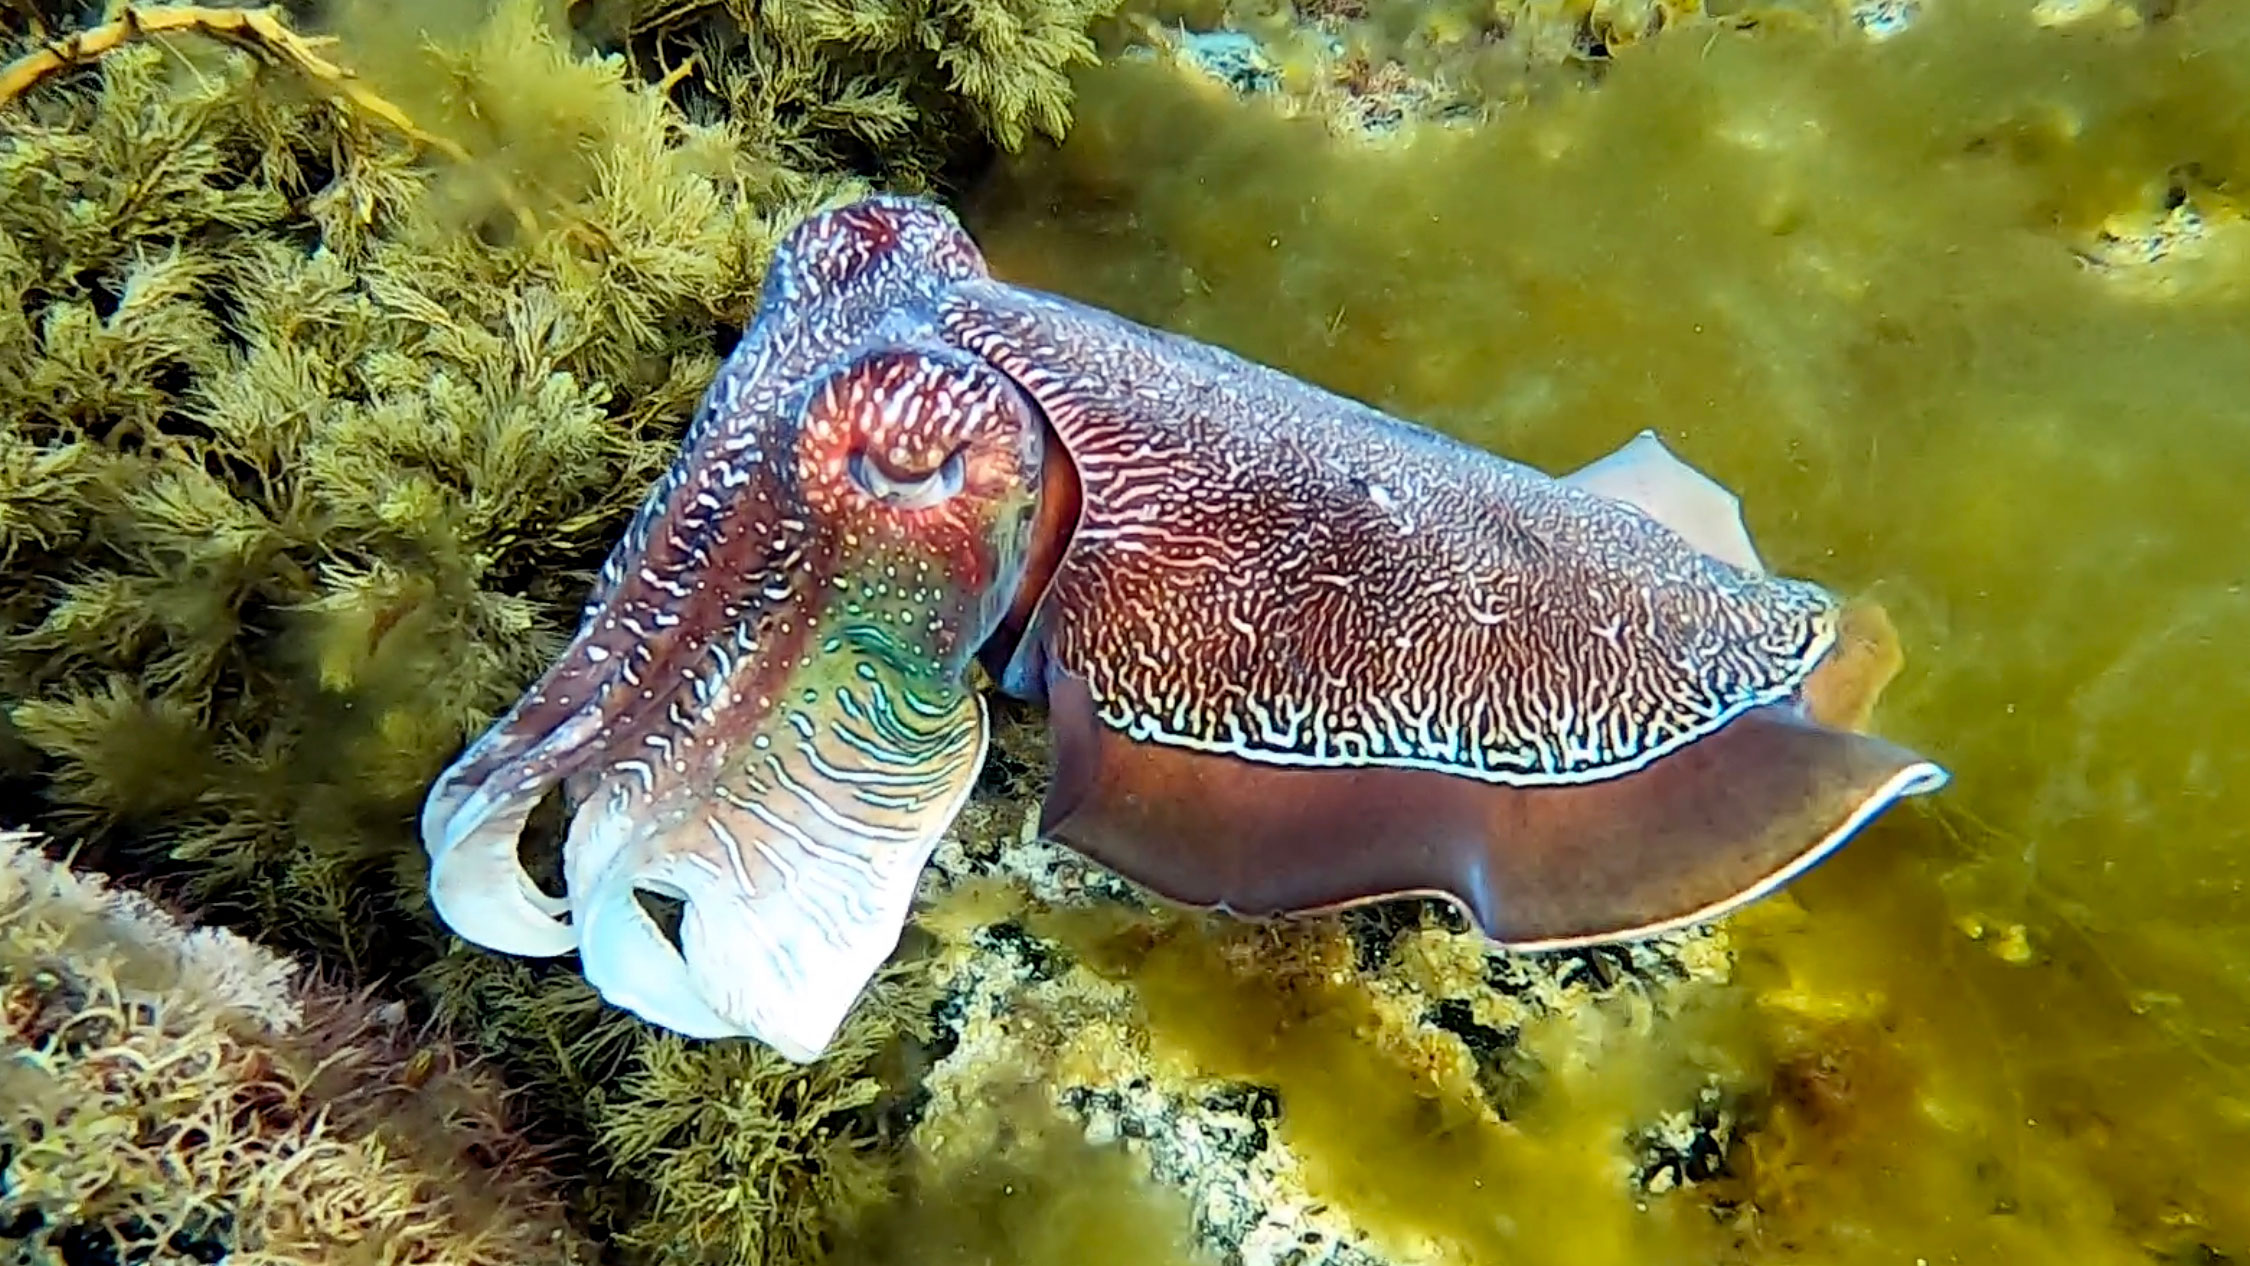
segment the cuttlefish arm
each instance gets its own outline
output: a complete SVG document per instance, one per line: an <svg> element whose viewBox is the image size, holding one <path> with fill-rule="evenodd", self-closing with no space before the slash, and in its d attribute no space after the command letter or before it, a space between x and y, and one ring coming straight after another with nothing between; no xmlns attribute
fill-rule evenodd
<svg viewBox="0 0 2250 1266"><path fill-rule="evenodd" d="M1418 894L1454 899L1500 944L1543 948L1632 938L1721 915L1801 875L1898 800L1943 786L1945 771L1911 751L1857 731L1897 659L1887 626L1810 583L1766 574L1733 497L1645 433L1577 474L1557 480L1208 347L1050 296L979 279L956 287L942 312L946 336L1014 377L1046 417L1068 465L1072 519L1068 545L1036 559L1004 650L1003 685L1050 706L1057 770L1041 828L1173 901L1249 914L1294 914Z"/></svg>
<svg viewBox="0 0 2250 1266"><path fill-rule="evenodd" d="M578 951L587 977L609 1001L691 1037L753 1036L796 1061L817 1057L899 938L919 871L968 796L986 750L986 710L963 674L1018 584L1043 456L1041 424L1019 389L984 363L921 336L933 288L982 268L958 234L899 218L880 200L811 220L782 246L756 321L719 375L679 456L605 566L577 634L552 668L436 781L422 815L433 906L465 938L508 953L547 955ZM560 898L539 892L518 862L518 838L533 806L559 783L572 806ZM644 894L682 902L676 944L650 912Z"/></svg>

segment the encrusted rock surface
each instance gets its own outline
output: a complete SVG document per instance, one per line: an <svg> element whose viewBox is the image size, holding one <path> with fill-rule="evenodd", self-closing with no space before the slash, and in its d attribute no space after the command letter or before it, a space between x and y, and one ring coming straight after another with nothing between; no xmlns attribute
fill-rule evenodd
<svg viewBox="0 0 2250 1266"><path fill-rule="evenodd" d="M1662 1013L1693 992L1725 980L1731 963L1723 932L1706 930L1598 952L1526 956L1492 952L1442 903L1397 902L1332 918L1263 925L1170 911L1109 871L1036 835L1037 795L1047 780L1037 727L1003 723L984 795L941 846L923 886L923 925L936 936L946 995L916 1143L939 1160L985 1156L1012 1130L1008 1105L1028 1083L1093 1145L1123 1147L1154 1181L1181 1193L1192 1211L1194 1238L1217 1262L1247 1266L1367 1266L1459 1260L1442 1241L1378 1225L1345 1202L1326 1198L1280 1127L1292 1104L1277 1086L1206 1059L1175 1008L1158 1016L1129 966L1105 959L1105 944L1191 946L1221 986L1286 992L1350 1012L1359 1035L1382 1054L1402 1093L1425 1093L1476 1128L1505 1130L1512 1097L1541 1074L1517 1047L1526 1024L1611 1003ZM1733 1127L1727 1104L1710 1089L1617 1139L1620 1185L1653 1197L1713 1175Z"/></svg>

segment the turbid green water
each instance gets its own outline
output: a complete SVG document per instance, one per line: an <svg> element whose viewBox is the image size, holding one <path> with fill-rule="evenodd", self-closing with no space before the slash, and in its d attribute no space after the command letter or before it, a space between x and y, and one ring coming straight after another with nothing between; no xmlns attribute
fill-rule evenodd
<svg viewBox="0 0 2250 1266"><path fill-rule="evenodd" d="M1645 426L1736 490L1770 565L1887 603L1908 653L1875 725L1947 762L1957 779L1935 804L1894 813L1831 863L1741 921L1739 983L1707 1013L1594 1061L1590 1076L1640 1084L1650 1069L1718 1072L1761 1121L1724 1178L1679 1200L1733 1212L1727 1224L1605 1197L1467 1183L1459 1147L1422 1153L1408 1130L1362 1142L1489 1207L1490 1225L1544 1228L1512 1242L1518 1261L2183 1262L2250 1258L2250 591L2250 234L2236 208L2250 174L2250 9L2184 2L2147 25L2040 29L2020 5L1950 0L1886 43L1793 29L1660 38L1621 52L1598 88L1536 92L1477 131L1426 132L1382 148L1351 145L1151 63L1115 63L1085 77L1079 124L1064 149L1015 163L970 212L997 270L1241 352L1554 471L1592 460ZM1567 1115L1526 1122L1509 1166L1585 1142Z"/></svg>

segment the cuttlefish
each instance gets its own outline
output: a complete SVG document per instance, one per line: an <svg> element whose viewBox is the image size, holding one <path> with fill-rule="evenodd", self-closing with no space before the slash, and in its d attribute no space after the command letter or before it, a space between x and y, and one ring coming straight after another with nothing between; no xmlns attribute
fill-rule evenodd
<svg viewBox="0 0 2250 1266"><path fill-rule="evenodd" d="M1055 767L1038 828L1172 903L1259 918L1303 914L1418 894L1456 902L1493 943L1526 950L1633 939L1719 917L1788 883L1897 801L1944 785L1941 767L1864 729L1868 706L1898 661L1888 623L1813 583L1767 572L1731 495L1644 431L1590 467L1556 478L1204 344L995 278L955 217L928 201L879 196L809 217L777 249L753 320L711 384L678 454L608 558L560 659L434 783L422 818L434 908L465 939L518 956L579 953L584 974L610 1002L690 1037L752 1036L797 1062L817 1058L901 936L920 871L968 798L988 749L987 705L971 667L1048 712ZM532 882L517 851L528 814L558 784L571 809L559 896ZM676 933L654 918L644 892L679 902Z"/></svg>

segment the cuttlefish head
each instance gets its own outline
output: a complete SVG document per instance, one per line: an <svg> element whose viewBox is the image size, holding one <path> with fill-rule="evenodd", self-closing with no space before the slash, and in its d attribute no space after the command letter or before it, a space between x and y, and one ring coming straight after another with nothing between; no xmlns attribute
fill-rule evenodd
<svg viewBox="0 0 2250 1266"><path fill-rule="evenodd" d="M436 781L421 819L434 908L459 935L491 949L532 956L579 952L587 978L612 1002L693 1037L754 1036L797 1061L817 1057L899 937L918 873L967 796L986 750L986 714L963 672L1019 585L1044 454L1040 417L1014 384L982 362L919 337L931 299L952 281L984 274L980 258L951 218L924 205L877 198L810 219L784 242L770 271L759 315L713 383L680 454L608 560L574 637L555 664ZM537 887L519 860L519 838L535 805L559 784L571 809L559 897ZM654 915L677 912L676 937Z"/></svg>

